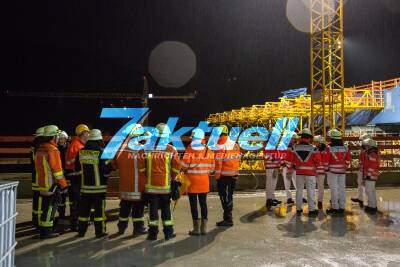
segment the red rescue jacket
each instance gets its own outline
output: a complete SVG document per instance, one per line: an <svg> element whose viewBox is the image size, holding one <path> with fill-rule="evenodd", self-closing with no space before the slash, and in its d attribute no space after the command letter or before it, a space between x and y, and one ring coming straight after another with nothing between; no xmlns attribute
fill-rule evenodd
<svg viewBox="0 0 400 267"><path fill-rule="evenodd" d="M296 171L296 175L315 176L317 168L321 163L321 157L319 152L318 152L316 147L308 143L302 142L302 143L294 145L292 151L288 155L288 159L287 163L289 163L290 167L294 167Z"/></svg>
<svg viewBox="0 0 400 267"><path fill-rule="evenodd" d="M363 176L363 180L371 180L375 181L378 179L380 162L379 152L377 148L372 148L365 151L362 164L363 167L362 172Z"/></svg>
<svg viewBox="0 0 400 267"><path fill-rule="evenodd" d="M346 146L342 145L338 146L332 146L328 147L329 157L329 172L336 174L345 174L350 163L350 154L349 150Z"/></svg>

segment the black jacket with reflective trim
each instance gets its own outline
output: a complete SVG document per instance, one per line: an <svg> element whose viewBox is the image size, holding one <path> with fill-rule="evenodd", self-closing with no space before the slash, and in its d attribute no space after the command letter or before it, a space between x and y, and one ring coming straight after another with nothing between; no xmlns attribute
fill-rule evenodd
<svg viewBox="0 0 400 267"><path fill-rule="evenodd" d="M104 149L104 143L101 141L88 141L83 149L78 153L76 163L76 171L82 172L81 173L82 180L81 193L106 193L107 187L107 182L111 169L111 164L106 164L106 160L100 158L102 153Z"/></svg>

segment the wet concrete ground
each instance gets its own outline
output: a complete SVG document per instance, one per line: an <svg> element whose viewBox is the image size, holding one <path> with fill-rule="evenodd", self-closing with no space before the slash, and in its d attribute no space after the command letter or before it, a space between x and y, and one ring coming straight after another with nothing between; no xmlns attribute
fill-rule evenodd
<svg viewBox="0 0 400 267"><path fill-rule="evenodd" d="M378 189L379 214L369 216L356 205L348 201L346 217L331 217L320 213L317 218L311 219L306 216L296 217L295 208L282 205L280 210L266 211L263 207L265 200L263 192L236 194L234 201L234 228L217 228L214 223L221 218L221 209L218 197L213 194L209 195L209 232L207 236L193 237L186 235L191 226L191 218L187 197L180 201L174 214L176 226L177 238L169 241L162 240L163 235L159 234L159 241L146 241L144 236L133 238L131 224L124 236L114 237L118 215L118 200L107 200L107 208L110 221L107 226L111 237L103 239L95 239L93 225L84 239L75 238L76 233L66 233L56 239L40 241L30 225L30 202L26 200L18 200L17 235L18 244L16 254L16 266L99 266L209 266L381 266L400 266L400 188ZM348 190L347 199L356 195L355 190ZM278 196L281 200L285 199L283 192L278 192ZM328 189L325 196L325 202L329 202Z"/></svg>

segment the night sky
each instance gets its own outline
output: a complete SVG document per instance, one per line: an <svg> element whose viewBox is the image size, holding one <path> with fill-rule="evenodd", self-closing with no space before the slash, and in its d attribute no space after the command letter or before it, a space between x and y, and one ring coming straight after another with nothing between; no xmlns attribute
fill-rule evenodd
<svg viewBox="0 0 400 267"><path fill-rule="evenodd" d="M185 94L197 90L198 99L186 101L151 101L151 123L155 124L171 116L179 116L181 124L194 125L211 113L258 104L278 98L282 90L309 86L309 35L293 29L286 16L286 0L149 0L109 1L99 0L91 1L11 1L16 3L2 7L1 55L0 59L1 117L0 135L31 135L37 127L47 124L56 124L71 133L76 124L83 122L112 134L123 121L98 119L102 107L138 107L140 102L120 100L43 99L4 97L4 89L19 90L71 91L76 90L99 91L124 91L141 92L141 77L148 74L148 61L151 50L161 42L167 40L184 42L191 47L197 58L197 72L193 79L180 89L164 89L151 79L150 86L154 94ZM345 82L347 86L400 77L400 33L400 0L349 0L345 6Z"/></svg>

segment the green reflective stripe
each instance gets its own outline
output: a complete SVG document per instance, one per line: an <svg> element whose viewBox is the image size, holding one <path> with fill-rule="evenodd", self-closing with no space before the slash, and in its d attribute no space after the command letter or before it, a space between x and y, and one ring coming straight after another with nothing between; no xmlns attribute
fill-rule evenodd
<svg viewBox="0 0 400 267"><path fill-rule="evenodd" d="M39 196L38 201L38 216L37 221L38 219L38 225L41 226L41 219L40 217L42 213L42 198L43 197Z"/></svg>
<svg viewBox="0 0 400 267"><path fill-rule="evenodd" d="M180 170L173 168L171 168L172 171L176 173L179 173Z"/></svg>
<svg viewBox="0 0 400 267"><path fill-rule="evenodd" d="M170 186L169 185L163 186L157 186L151 185L147 186L147 184L145 188L150 189L155 189L166 190L170 189Z"/></svg>
<svg viewBox="0 0 400 267"><path fill-rule="evenodd" d="M53 225L53 221L51 219L51 215L53 208L53 206L51 205L49 205L46 217L46 221L41 221L41 226L50 227L54 226Z"/></svg>
<svg viewBox="0 0 400 267"><path fill-rule="evenodd" d="M132 218L132 221L135 222L140 222L144 221L144 217L140 217L142 218Z"/></svg>
<svg viewBox="0 0 400 267"><path fill-rule="evenodd" d="M90 219L90 217L78 217L78 221L89 221Z"/></svg>
<svg viewBox="0 0 400 267"><path fill-rule="evenodd" d="M152 167L151 152L148 152L147 157L147 183L146 187L149 186L151 186L151 173Z"/></svg>
<svg viewBox="0 0 400 267"><path fill-rule="evenodd" d="M142 168L137 170L140 172L145 172L146 170L146 168Z"/></svg>
<svg viewBox="0 0 400 267"><path fill-rule="evenodd" d="M48 188L49 188L49 182L48 167L47 162L44 156L42 161L45 175L45 187Z"/></svg>
<svg viewBox="0 0 400 267"><path fill-rule="evenodd" d="M41 225L39 226L46 227L53 227L53 222L41 222Z"/></svg>
<svg viewBox="0 0 400 267"><path fill-rule="evenodd" d="M101 200L103 201L102 210L102 215L104 219L102 223L103 232L105 233L106 231L106 213L105 215L106 202L105 200Z"/></svg>
<svg viewBox="0 0 400 267"><path fill-rule="evenodd" d="M32 191L40 191L39 187L37 186L32 186Z"/></svg>
<svg viewBox="0 0 400 267"><path fill-rule="evenodd" d="M149 222L149 226L158 226L159 225L159 221L157 220L150 220Z"/></svg>
<svg viewBox="0 0 400 267"><path fill-rule="evenodd" d="M163 225L166 226L173 226L174 225L174 221L172 220L165 220L167 221L163 221Z"/></svg>
<svg viewBox="0 0 400 267"><path fill-rule="evenodd" d="M91 150L80 150L79 155L79 159L82 164L98 164L99 160L99 156L100 152L99 151Z"/></svg>
<svg viewBox="0 0 400 267"><path fill-rule="evenodd" d="M90 190L91 189L106 189L107 187L107 185L98 185L92 186L88 185L84 185L82 188Z"/></svg>
<svg viewBox="0 0 400 267"><path fill-rule="evenodd" d="M165 186L169 184L170 178L170 154L167 154L166 156L165 163L166 175Z"/></svg>
<svg viewBox="0 0 400 267"><path fill-rule="evenodd" d="M96 217L95 219L94 217L94 221L103 221L107 218L100 217Z"/></svg>
<svg viewBox="0 0 400 267"><path fill-rule="evenodd" d="M121 221L126 222L124 221L129 221L129 218L127 218L119 217L119 221Z"/></svg>
<svg viewBox="0 0 400 267"><path fill-rule="evenodd" d="M40 213L36 210L33 210L32 208L32 213L34 214L38 214Z"/></svg>
<svg viewBox="0 0 400 267"><path fill-rule="evenodd" d="M98 190L94 189L81 189L81 192L84 193L106 193L107 190L105 189L96 189Z"/></svg>
<svg viewBox="0 0 400 267"><path fill-rule="evenodd" d="M95 211L94 207L93 209L92 207L90 210L91 213L94 213Z"/></svg>
<svg viewBox="0 0 400 267"><path fill-rule="evenodd" d="M58 177L62 176L60 177L62 177L63 175L63 171L59 171L57 172L53 172L53 176Z"/></svg>

